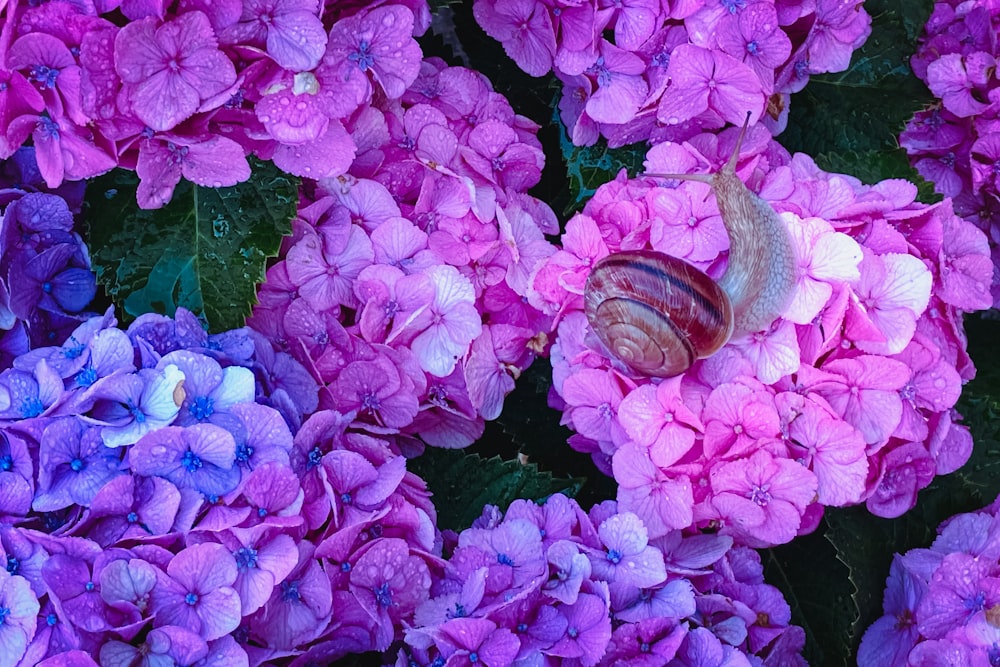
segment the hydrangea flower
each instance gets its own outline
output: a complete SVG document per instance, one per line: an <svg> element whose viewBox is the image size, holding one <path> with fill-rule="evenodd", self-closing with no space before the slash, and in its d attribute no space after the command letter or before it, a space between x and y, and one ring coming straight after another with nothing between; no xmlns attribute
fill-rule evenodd
<svg viewBox="0 0 1000 667"><path fill-rule="evenodd" d="M981 510L951 517L938 527L938 535L929 548L918 548L894 556L887 580L884 596L884 614L865 631L858 653L858 664L864 666L904 661L918 662L943 649L960 656L971 664L988 664L996 654L999 638L990 619L998 589L997 569L990 564L997 547L995 525L996 501Z"/></svg>
<svg viewBox="0 0 1000 667"><path fill-rule="evenodd" d="M682 213L697 221L692 202L714 198L699 182L668 188L654 180L619 178L600 187L584 209L567 223L562 250L546 258L531 278L531 301L560 322L552 351L553 385L566 423L579 433L569 442L617 480L620 507L639 516L652 538L689 526L721 530L743 544L758 546L785 542L811 527L817 494L821 504L844 505L863 502L879 516L896 516L915 502L915 491L931 481L936 460L949 469L968 455L938 450L926 424L950 414L957 386L949 371L937 371L936 406L924 403L919 421L913 411L924 371L935 358L959 359L965 344L952 333L934 333L930 350L923 331L940 331L944 294L964 308L988 306L983 288L974 299L953 298L942 277L972 269L984 289L989 274L982 237L945 202L928 206L916 203L913 186L889 181L868 188L844 176L823 173L805 155L788 156L764 135L745 146L755 163L737 157L737 169L746 164L748 182L759 182L795 245L801 272L786 312L766 329L734 339L714 356L701 360L677 378L652 382L613 361L595 340L583 312L583 285L592 262L610 252L638 248L693 254L695 241L681 245L657 218ZM660 143L649 150L646 168L658 172L689 171L697 165L726 161L734 132L704 133L684 143ZM959 272L939 266L946 224L964 253ZM721 246L706 244L705 253L697 252L701 266L719 265ZM969 378L967 360L950 365L961 378ZM963 437L949 416L947 429ZM956 240L967 233L976 245Z"/></svg>
<svg viewBox="0 0 1000 667"><path fill-rule="evenodd" d="M115 67L124 84L123 89L132 110L140 120L155 131L168 131L191 116L205 101L222 93L236 82L236 73L232 62L218 49L217 38L206 15L198 10L182 13L172 21L161 24L154 18L150 17L128 23L115 37Z"/></svg>

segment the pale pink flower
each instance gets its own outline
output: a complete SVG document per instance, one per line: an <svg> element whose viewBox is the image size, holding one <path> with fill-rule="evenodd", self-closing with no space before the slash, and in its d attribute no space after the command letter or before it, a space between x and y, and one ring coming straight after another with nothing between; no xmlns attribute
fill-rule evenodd
<svg viewBox="0 0 1000 667"><path fill-rule="evenodd" d="M471 282L452 266L440 265L425 271L435 288L435 296L430 305L432 324L412 341L411 348L422 368L433 375L444 377L451 373L459 359L465 355L473 339L481 333L482 326L481 317L474 304L475 294Z"/></svg>

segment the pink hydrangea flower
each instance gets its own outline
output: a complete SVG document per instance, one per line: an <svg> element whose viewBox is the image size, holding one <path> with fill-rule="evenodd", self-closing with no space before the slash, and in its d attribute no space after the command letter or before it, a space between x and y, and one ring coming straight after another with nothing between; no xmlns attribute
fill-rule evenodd
<svg viewBox="0 0 1000 667"><path fill-rule="evenodd" d="M124 91L136 116L155 131L168 131L194 114L204 101L217 96L235 83L236 73L232 62L218 49L216 36L207 17L199 10L182 14L172 21L161 24L152 17L130 22L115 37L115 68L125 85Z"/></svg>

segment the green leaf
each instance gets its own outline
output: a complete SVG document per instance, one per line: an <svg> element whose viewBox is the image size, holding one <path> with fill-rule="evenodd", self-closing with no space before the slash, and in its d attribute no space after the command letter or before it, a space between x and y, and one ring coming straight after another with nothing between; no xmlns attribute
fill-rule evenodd
<svg viewBox="0 0 1000 667"><path fill-rule="evenodd" d="M428 448L423 455L408 462L408 468L425 480L432 493L438 513L438 527L459 530L466 528L481 515L484 506L491 504L505 510L513 500L520 498L541 501L553 494L560 493L573 497L582 485L582 479L555 479L551 473L541 471L533 464L522 464L515 460L505 461L498 457L485 458L459 450Z"/></svg>
<svg viewBox="0 0 1000 667"><path fill-rule="evenodd" d="M855 52L849 69L844 72L812 76L804 90L792 96L788 128L777 138L788 150L813 155L892 150L898 148L897 136L914 113L934 100L922 82L913 75L908 61L915 51L916 41L933 7L933 0L868 0L863 7L872 17L872 33L863 47Z"/></svg>
<svg viewBox="0 0 1000 667"><path fill-rule="evenodd" d="M937 478L919 494L916 506L902 516L894 519L885 519L873 516L863 507L827 510L825 520L828 527L826 536L847 568L854 591L852 597L855 609L850 633L851 651L855 653L866 628L882 615L882 596L893 554L931 545L941 522L958 513L975 511L992 502L1000 491L1000 348L993 343L1000 334L1000 322L982 319L974 315L966 315L966 324L970 351L979 369L976 378L966 386L957 407L973 436L974 448L968 463L955 473Z"/></svg>
<svg viewBox="0 0 1000 667"><path fill-rule="evenodd" d="M837 553L820 531L811 534L797 537L790 543L760 552L767 582L781 590L792 611L792 622L804 628L807 640L804 654L809 664L835 666L852 664L849 629L855 615L851 597L852 589L847 579L847 568L837 558Z"/></svg>
<svg viewBox="0 0 1000 667"><path fill-rule="evenodd" d="M594 146L573 146L556 110L551 121L560 127L560 143L563 160L566 166L569 194L569 203L563 212L566 217L580 209L583 205L594 193L599 186L614 179L620 170L624 168L630 176L634 176L643 169L643 164L648 148L647 144L643 142L613 149L609 148L606 141L602 136Z"/></svg>
<svg viewBox="0 0 1000 667"><path fill-rule="evenodd" d="M917 185L918 189L917 200L926 203L933 203L941 200L942 196L934 191L933 184L925 180L910 164L904 149L869 150L860 152L851 150L817 155L815 161L819 167L829 172L848 174L860 179L863 183L874 184L886 179L903 178Z"/></svg>
<svg viewBox="0 0 1000 667"><path fill-rule="evenodd" d="M256 285L264 279L267 258L277 256L282 236L291 233L290 221L298 204L298 181L270 164L251 159L252 173L250 180L232 187L212 189L181 180L169 204L158 210L141 210L136 203L137 177L134 172L118 169L91 181L87 190L88 243L97 277L128 320L149 311L171 316L180 305L205 319L214 332L242 326L256 299Z"/></svg>

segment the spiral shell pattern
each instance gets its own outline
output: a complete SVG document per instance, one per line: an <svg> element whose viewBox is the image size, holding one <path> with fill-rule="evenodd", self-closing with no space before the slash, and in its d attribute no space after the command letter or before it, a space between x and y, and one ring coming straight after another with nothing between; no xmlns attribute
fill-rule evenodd
<svg viewBox="0 0 1000 667"><path fill-rule="evenodd" d="M697 359L711 356L728 341L733 331L733 309L729 298L712 278L683 260L650 249L612 253L596 263L587 280L584 293L586 315L593 331L612 355L637 373L657 377L670 377L684 372Z"/></svg>

